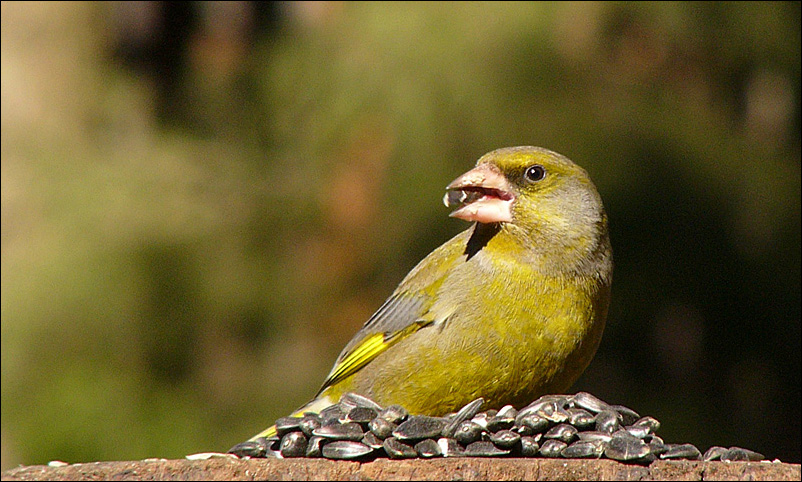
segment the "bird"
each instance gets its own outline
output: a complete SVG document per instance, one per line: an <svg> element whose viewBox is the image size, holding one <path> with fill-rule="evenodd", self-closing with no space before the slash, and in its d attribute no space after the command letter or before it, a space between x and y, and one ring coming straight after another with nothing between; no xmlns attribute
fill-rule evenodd
<svg viewBox="0 0 802 482"><path fill-rule="evenodd" d="M607 218L600 195L585 170L561 154L540 147L522 146L496 149L482 156L474 167L447 185L443 201L453 218L471 222L471 226L431 252L406 275L395 290L344 347L315 397L289 416L298 417L307 412L318 413L348 392L368 397L383 406L399 404L412 414L445 415L480 397L489 409L507 405L520 406L544 394L565 392L589 365L602 338L610 300L613 265ZM274 425L251 438L276 436Z"/></svg>

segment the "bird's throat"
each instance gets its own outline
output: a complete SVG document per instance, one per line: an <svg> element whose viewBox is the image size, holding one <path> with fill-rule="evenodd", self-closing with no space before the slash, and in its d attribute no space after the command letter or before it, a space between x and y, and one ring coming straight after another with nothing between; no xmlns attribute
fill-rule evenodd
<svg viewBox="0 0 802 482"><path fill-rule="evenodd" d="M491 223L487 224L481 223L476 223L472 233L466 245L464 254L468 257L465 259L469 260L482 249L486 246L489 241L500 231L500 223Z"/></svg>

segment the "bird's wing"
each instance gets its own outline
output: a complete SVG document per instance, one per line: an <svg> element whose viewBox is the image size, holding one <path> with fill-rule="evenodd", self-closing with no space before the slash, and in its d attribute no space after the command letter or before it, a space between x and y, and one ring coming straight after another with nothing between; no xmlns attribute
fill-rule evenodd
<svg viewBox="0 0 802 482"><path fill-rule="evenodd" d="M420 294L414 294L406 292L397 292L392 295L370 318L356 335L345 347L338 358L332 370L324 382L320 392L355 373L381 353L397 342L435 321L427 317L428 306L431 304L430 297Z"/></svg>
<svg viewBox="0 0 802 482"><path fill-rule="evenodd" d="M334 366L319 391L318 395L331 386L355 373L394 344L428 326L445 321L451 314L441 308L433 309L438 292L444 282L453 272L453 268L465 255L465 246L473 230L469 229L457 235L424 258L405 278L395 291L371 317L341 352Z"/></svg>
<svg viewBox="0 0 802 482"><path fill-rule="evenodd" d="M434 318L427 318L429 309L432 303L431 297L419 292L408 291L409 284L414 285L414 272L409 275L413 280L402 284L369 319L343 350L315 398L310 402L294 412L291 416L300 418L304 412L320 410L315 405L321 393L329 387L352 375L388 348L402 339L435 322ZM253 441L260 437L273 437L277 433L275 425L249 439Z"/></svg>
<svg viewBox="0 0 802 482"><path fill-rule="evenodd" d="M371 317L342 351L318 394L338 382L352 375L386 350L403 339L430 325L444 322L451 314L441 308L433 309L438 292L443 283L453 272L453 268L465 255L465 245L473 231L469 229L457 235L432 252L417 265L404 279L395 291Z"/></svg>

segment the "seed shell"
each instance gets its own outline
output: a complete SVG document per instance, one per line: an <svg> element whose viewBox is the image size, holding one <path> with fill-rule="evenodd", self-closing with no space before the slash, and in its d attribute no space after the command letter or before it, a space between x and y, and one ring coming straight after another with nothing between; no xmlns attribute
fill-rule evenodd
<svg viewBox="0 0 802 482"><path fill-rule="evenodd" d="M464 454L465 456L486 457L496 457L506 455L510 453L510 450L506 450L498 448L491 441L478 441L472 443L466 447Z"/></svg>
<svg viewBox="0 0 802 482"><path fill-rule="evenodd" d="M418 416L412 416L402 423L392 432L393 436L401 440L421 440L427 438L435 438L439 436L448 422L444 418L425 416L420 415Z"/></svg>
<svg viewBox="0 0 802 482"><path fill-rule="evenodd" d="M458 411L443 417L412 415L401 405L390 405L384 408L369 398L348 392L338 402L323 409L318 413L307 412L301 417L282 417L275 421L276 436L256 438L233 446L228 452L241 458L292 457L323 457L340 460L363 460L386 456L394 459L471 456L492 457L507 456L520 457L607 458L631 463L646 464L658 459L674 459L738 461L757 461L765 459L761 453L738 447L712 447L703 454L693 444L667 444L656 434L661 425L657 419L639 414L626 406L609 404L586 392L580 392L574 395L544 395L520 410L510 405L479 412L484 401L481 397L465 405Z"/></svg>
<svg viewBox="0 0 802 482"><path fill-rule="evenodd" d="M371 453L374 449L362 443L350 440L337 440L326 444L322 448L322 454L325 458L337 460L351 460L359 458Z"/></svg>

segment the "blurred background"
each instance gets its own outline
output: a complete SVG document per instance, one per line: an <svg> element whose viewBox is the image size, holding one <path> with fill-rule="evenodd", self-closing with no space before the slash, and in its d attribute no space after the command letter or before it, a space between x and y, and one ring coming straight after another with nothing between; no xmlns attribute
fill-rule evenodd
<svg viewBox="0 0 802 482"><path fill-rule="evenodd" d="M417 262L467 224L448 218L441 201L445 186L490 149L533 144L561 152L586 168L598 186L609 213L616 266L608 325L597 356L572 391L585 390L659 419L666 442L746 447L787 462L800 462L800 2L626 2L484 3L204 2L36 3L2 2L2 470L21 464L180 457L200 451L227 451L314 396L341 348Z"/></svg>

